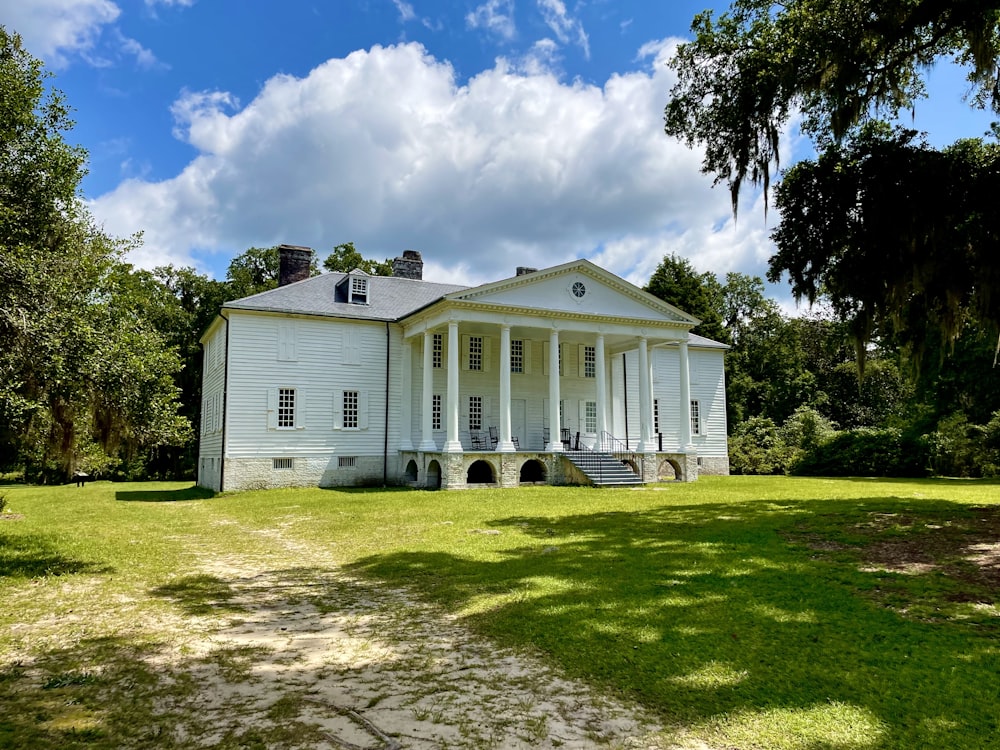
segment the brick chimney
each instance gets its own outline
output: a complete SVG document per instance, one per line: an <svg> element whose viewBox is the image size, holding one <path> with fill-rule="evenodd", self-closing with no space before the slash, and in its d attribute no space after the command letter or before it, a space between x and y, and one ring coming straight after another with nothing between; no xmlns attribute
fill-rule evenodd
<svg viewBox="0 0 1000 750"><path fill-rule="evenodd" d="M310 274L310 269L313 252L311 248L307 247L282 244L278 247L279 259L279 287L309 278Z"/></svg>
<svg viewBox="0 0 1000 750"><path fill-rule="evenodd" d="M536 272L539 269L530 267L518 266L516 269L516 276L520 276Z"/></svg>
<svg viewBox="0 0 1000 750"><path fill-rule="evenodd" d="M398 257L393 260L392 277L404 278L416 280L422 280L422 275L423 263L421 253L414 250L404 250L402 257Z"/></svg>

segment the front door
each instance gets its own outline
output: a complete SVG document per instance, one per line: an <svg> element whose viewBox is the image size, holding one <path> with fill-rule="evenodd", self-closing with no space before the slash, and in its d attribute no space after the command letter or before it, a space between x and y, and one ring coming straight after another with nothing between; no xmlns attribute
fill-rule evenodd
<svg viewBox="0 0 1000 750"><path fill-rule="evenodd" d="M511 434L518 439L518 444L522 450L528 448L528 436L526 426L526 401L523 399L511 399Z"/></svg>

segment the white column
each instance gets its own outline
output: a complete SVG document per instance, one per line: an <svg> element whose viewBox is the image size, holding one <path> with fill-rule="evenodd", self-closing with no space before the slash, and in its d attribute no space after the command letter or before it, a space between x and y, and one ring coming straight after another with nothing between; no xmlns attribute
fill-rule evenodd
<svg viewBox="0 0 1000 750"><path fill-rule="evenodd" d="M640 441L638 447L639 452L651 452L656 450L656 446L652 439L652 413L648 343L646 337L640 337L639 342L638 356L639 362L639 393Z"/></svg>
<svg viewBox="0 0 1000 750"><path fill-rule="evenodd" d="M459 351L460 347L457 322L453 321L448 323L448 359L447 382L447 408L448 412L447 431L447 438L443 450L445 452L462 452L462 446L458 436L459 432Z"/></svg>
<svg viewBox="0 0 1000 750"><path fill-rule="evenodd" d="M502 323L501 327L500 352L500 430L498 450L504 452L514 452L514 447L511 437L511 395L510 326Z"/></svg>
<svg viewBox="0 0 1000 750"><path fill-rule="evenodd" d="M691 430L691 407L688 345L687 341L679 341L680 363L680 433L682 449L686 451L693 448Z"/></svg>
<svg viewBox="0 0 1000 750"><path fill-rule="evenodd" d="M550 333L549 346L549 441L545 447L545 451L556 452L561 452L563 448L561 440L561 425L559 413L560 389L559 358L559 334L557 329L553 329Z"/></svg>
<svg viewBox="0 0 1000 750"><path fill-rule="evenodd" d="M433 438L432 400L433 394L433 334L426 330L423 337L422 392L422 432L420 450L424 451L437 452L437 447Z"/></svg>
<svg viewBox="0 0 1000 750"><path fill-rule="evenodd" d="M412 347L409 339L404 339L401 348L402 359L401 366L400 443L400 450L413 450L412 437L413 426L412 419Z"/></svg>
<svg viewBox="0 0 1000 750"><path fill-rule="evenodd" d="M597 435L598 445L607 429L607 394L605 348L604 334L598 334L595 345L596 402L597 408Z"/></svg>

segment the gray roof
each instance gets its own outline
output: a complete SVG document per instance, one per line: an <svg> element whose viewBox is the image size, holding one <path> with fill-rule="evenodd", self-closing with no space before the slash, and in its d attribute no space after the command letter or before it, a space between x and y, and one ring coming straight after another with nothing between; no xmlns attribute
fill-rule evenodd
<svg viewBox="0 0 1000 750"><path fill-rule="evenodd" d="M225 304L223 309L229 309L301 314L385 321L396 321L436 301L448 293L463 290L469 287L395 277L369 276L368 305L337 302L336 286L348 275L343 273L325 273L320 275Z"/></svg>
<svg viewBox="0 0 1000 750"><path fill-rule="evenodd" d="M713 348L730 349L731 347L727 344L710 339L690 332L688 342L689 346L701 348Z"/></svg>

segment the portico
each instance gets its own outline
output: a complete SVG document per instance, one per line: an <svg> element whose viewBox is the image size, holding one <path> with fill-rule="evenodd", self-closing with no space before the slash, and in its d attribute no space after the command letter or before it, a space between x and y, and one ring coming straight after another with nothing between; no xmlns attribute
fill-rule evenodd
<svg viewBox="0 0 1000 750"><path fill-rule="evenodd" d="M446 467L462 470L464 454L530 454L549 466L568 447L606 452L614 441L642 457L664 452L682 455L692 449L689 419L681 419L678 444L662 446L655 424L651 350L663 346L679 347L681 359L676 392L678 412L686 415L691 393L686 349L689 329L698 321L596 267L578 262L572 272L560 267L449 295L403 322L403 392L415 395L402 403L401 453L440 454L443 486L462 486ZM616 422L615 399L638 406L638 432ZM638 372L613 377L611 361L627 352L637 352ZM484 447L476 433L487 434L492 426L496 437ZM495 468L499 477L508 462L497 460ZM550 467L549 477L561 472Z"/></svg>

